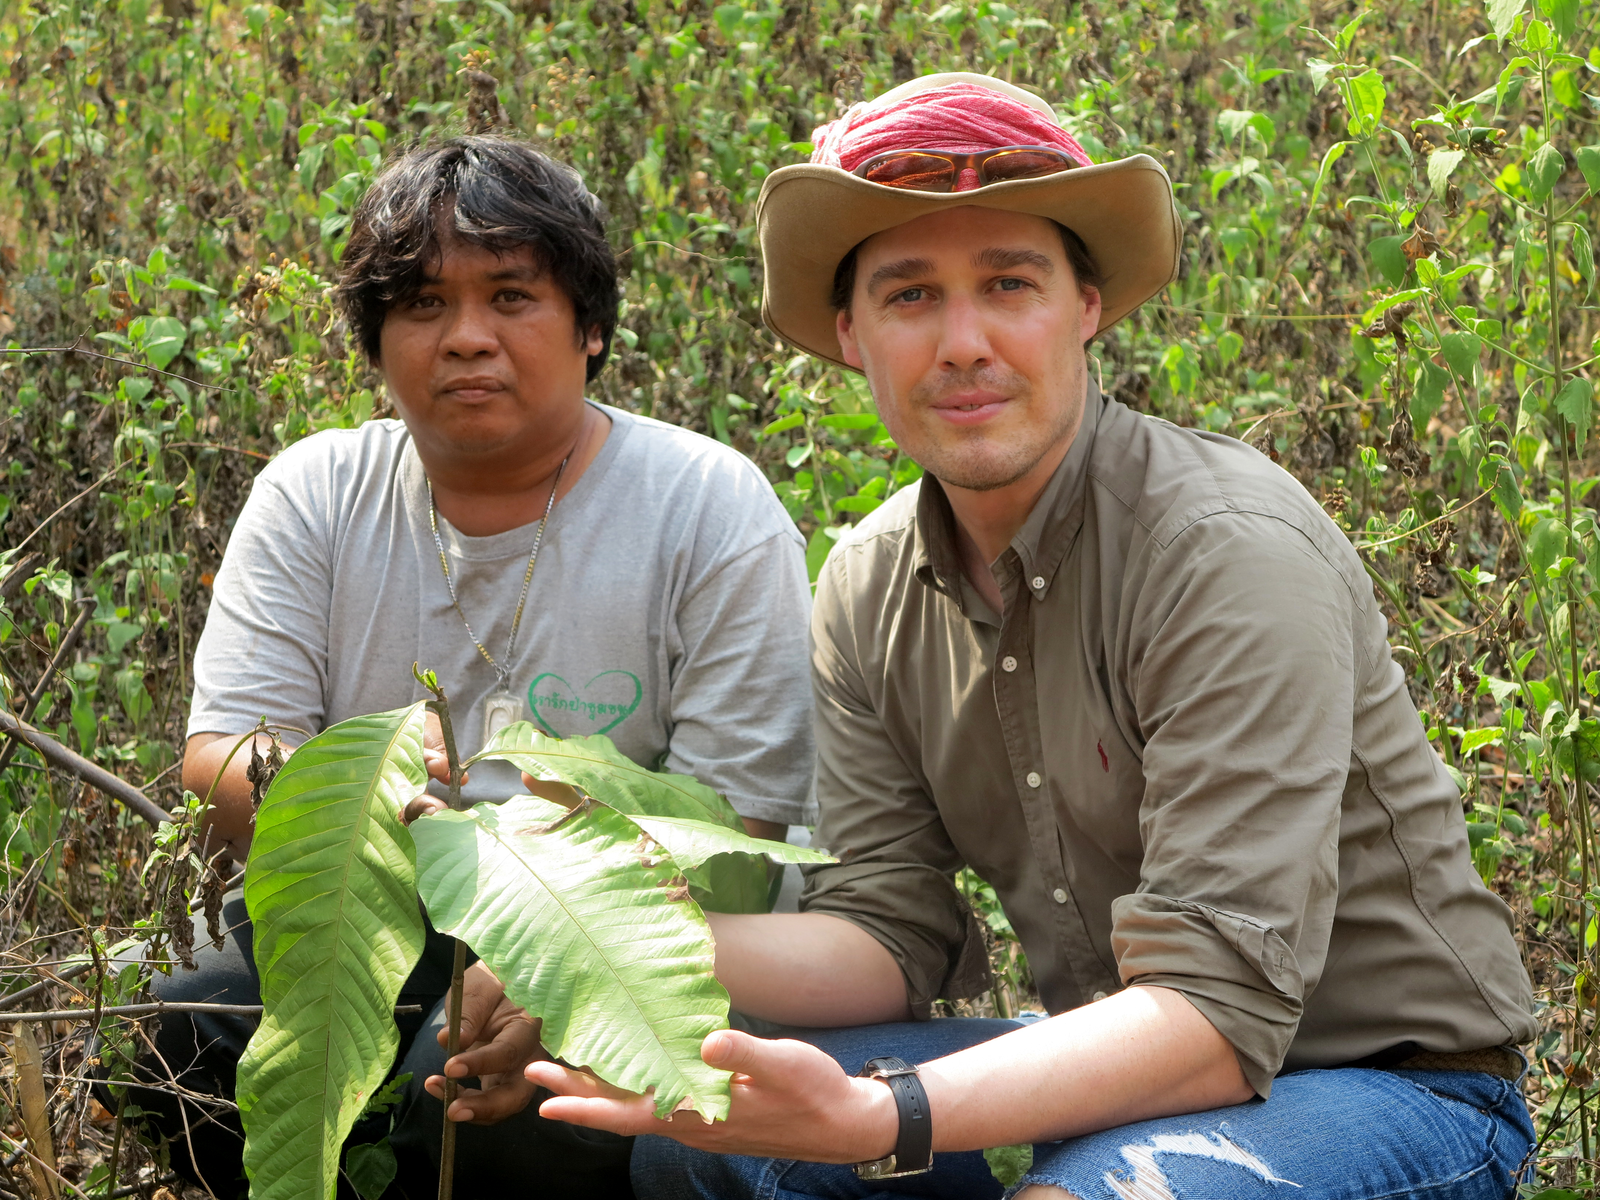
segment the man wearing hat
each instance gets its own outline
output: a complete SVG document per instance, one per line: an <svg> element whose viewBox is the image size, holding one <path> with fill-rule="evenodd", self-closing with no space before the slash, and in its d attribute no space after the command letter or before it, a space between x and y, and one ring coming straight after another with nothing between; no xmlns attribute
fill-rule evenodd
<svg viewBox="0 0 1600 1200"><path fill-rule="evenodd" d="M719 975L739 1010L812 1032L772 1041L724 1030L706 1039L705 1060L735 1072L731 1119L708 1127L691 1113L657 1122L648 1102L546 1061L526 1076L555 1092L543 1115L647 1137L636 1145L632 1172L641 1195L724 1197L998 1196L978 1149L1034 1143L1021 1196L1137 1200L1189 1197L1505 1197L1533 1143L1514 1047L1537 1032L1506 906L1473 873L1458 792L1424 736L1358 554L1296 481L1241 442L1144 417L1101 395L1086 365L1085 342L1159 291L1176 273L1180 227L1166 174L1146 155L1094 166L1039 98L988 77L944 74L902 86L817 132L814 162L774 172L759 202L768 324L791 343L865 374L889 432L928 473L841 539L821 574L812 622L820 820L814 839L840 860L811 870L799 915L712 918ZM1049 1019L927 1021L933 1002L981 995L988 983L983 934L951 881L964 864L992 883L1028 954Z"/></svg>

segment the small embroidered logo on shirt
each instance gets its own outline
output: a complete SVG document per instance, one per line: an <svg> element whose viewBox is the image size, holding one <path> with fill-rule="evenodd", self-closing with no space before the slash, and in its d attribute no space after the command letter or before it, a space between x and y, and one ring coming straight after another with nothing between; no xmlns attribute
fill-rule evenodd
<svg viewBox="0 0 1600 1200"><path fill-rule="evenodd" d="M1103 742L1097 741L1096 747L1104 771L1109 773L1109 762L1107 754L1103 747Z"/></svg>

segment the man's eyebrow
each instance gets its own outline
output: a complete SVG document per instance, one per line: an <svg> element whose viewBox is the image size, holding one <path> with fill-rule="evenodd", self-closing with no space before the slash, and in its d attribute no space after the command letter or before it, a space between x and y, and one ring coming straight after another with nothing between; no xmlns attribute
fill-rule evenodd
<svg viewBox="0 0 1600 1200"><path fill-rule="evenodd" d="M972 260L975 267L998 271L1003 271L1028 265L1046 274L1054 273L1055 265L1049 257L1039 251L1027 248L1005 248L991 247L975 253Z"/></svg>
<svg viewBox="0 0 1600 1200"><path fill-rule="evenodd" d="M929 260L921 258L908 258L885 264L874 271L867 283L867 293L871 293L883 283L913 279L934 273L934 264Z"/></svg>
<svg viewBox="0 0 1600 1200"><path fill-rule="evenodd" d="M491 273L486 277L492 281L522 281L531 282L536 281L545 275L545 271L539 268L523 264L512 265Z"/></svg>
<svg viewBox="0 0 1600 1200"><path fill-rule="evenodd" d="M484 277L491 282L536 282L547 273L541 269L523 264L516 264L493 271ZM435 285L442 281L438 275L430 272L421 276L420 286Z"/></svg>

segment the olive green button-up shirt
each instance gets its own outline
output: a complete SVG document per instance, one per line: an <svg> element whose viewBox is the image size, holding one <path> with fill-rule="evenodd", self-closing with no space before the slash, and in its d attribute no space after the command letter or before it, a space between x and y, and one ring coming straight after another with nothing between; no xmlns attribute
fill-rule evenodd
<svg viewBox="0 0 1600 1200"><path fill-rule="evenodd" d="M1178 989L1230 1040L1252 1085L1263 1097L1279 1071L1517 1043L1535 1036L1530 986L1512 936L1509 910L1473 872L1459 794L1425 736L1390 648L1371 584L1347 539L1292 477L1240 441L1176 427L1103 400L1092 386L1082 430L1018 536L993 567L1006 605L995 614L962 576L947 498L932 477L894 497L837 544L821 574L813 615L820 821L814 840L842 861L808 870L801 906L861 925L896 956L919 1016L937 999L977 996L988 983L983 935L951 882L965 864L993 885L1024 946L1044 1003L1055 1014L1130 984Z"/></svg>

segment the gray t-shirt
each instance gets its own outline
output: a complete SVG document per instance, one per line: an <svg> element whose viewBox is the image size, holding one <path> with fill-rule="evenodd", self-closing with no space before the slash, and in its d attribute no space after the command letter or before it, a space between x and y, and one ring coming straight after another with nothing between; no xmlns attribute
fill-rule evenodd
<svg viewBox="0 0 1600 1200"><path fill-rule="evenodd" d="M604 445L575 487L556 504L537 560L510 669L517 716L562 736L603 733L635 762L698 776L747 817L798 824L809 798L812 746L808 649L809 592L801 538L761 473L737 452L698 434L607 407L612 424ZM413 661L436 671L449 695L461 754L481 749L485 698L496 689L496 674L476 649L451 601L430 529L425 475L403 422L379 419L352 430L324 431L289 448L259 474L230 539L197 653L189 732L243 733L260 717L316 732L353 716L393 709L425 697L412 675ZM464 537L440 517L439 527L462 609L488 651L501 663L538 523L488 537ZM501 762L475 766L464 792L469 800L501 799L522 790L516 770Z"/></svg>

